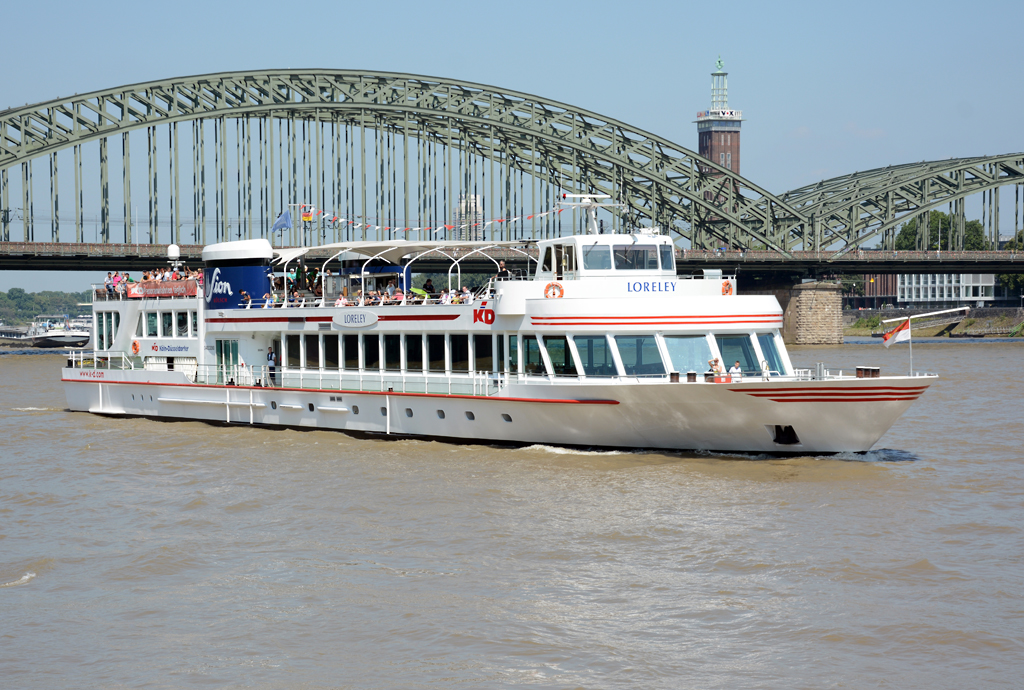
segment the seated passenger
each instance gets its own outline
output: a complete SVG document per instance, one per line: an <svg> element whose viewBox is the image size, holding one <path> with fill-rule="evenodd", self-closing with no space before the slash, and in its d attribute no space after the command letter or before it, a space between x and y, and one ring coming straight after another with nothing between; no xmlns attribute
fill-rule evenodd
<svg viewBox="0 0 1024 690"><path fill-rule="evenodd" d="M405 299L405 295L399 287L394 293L392 297L392 301L397 304L403 303Z"/></svg>
<svg viewBox="0 0 1024 690"><path fill-rule="evenodd" d="M452 304L452 298L446 287L441 292L439 303L443 305L447 305Z"/></svg>
<svg viewBox="0 0 1024 690"><path fill-rule="evenodd" d="M474 297L467 286L463 286L462 289L461 296L460 294L461 303L466 304L472 304L474 300Z"/></svg>
<svg viewBox="0 0 1024 690"><path fill-rule="evenodd" d="M264 303L263 308L271 308L275 300L275 295L269 292L263 295Z"/></svg>
<svg viewBox="0 0 1024 690"><path fill-rule="evenodd" d="M334 307L343 307L348 306L347 300L344 295L339 295L335 302Z"/></svg>
<svg viewBox="0 0 1024 690"><path fill-rule="evenodd" d="M427 279L422 288L427 294L427 298L433 297L435 290L431 279Z"/></svg>

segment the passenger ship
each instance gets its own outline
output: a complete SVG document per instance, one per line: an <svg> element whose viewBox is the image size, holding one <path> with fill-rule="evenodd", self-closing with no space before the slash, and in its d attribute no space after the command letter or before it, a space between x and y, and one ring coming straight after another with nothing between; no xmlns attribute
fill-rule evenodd
<svg viewBox="0 0 1024 690"><path fill-rule="evenodd" d="M450 279L456 288L463 259L492 249L526 253L522 242L352 242L316 247L334 253L323 265L322 296L282 302L262 297L292 293L286 272L313 248L274 249L265 239L212 244L204 249L204 281L142 284L134 298L112 300L103 289L94 290L95 352L72 354L62 374L70 409L93 413L467 441L574 446L812 454L867 451L937 377L928 375L873 377L794 368L781 337L783 312L774 296L737 296L735 277L711 269L694 276L677 276L672 239L649 229L623 234L597 234L595 226L589 234L535 241L538 258L524 275L496 275L466 304L441 304L408 290L416 260L429 256L451 256ZM370 304L368 294L394 279L405 296L395 304ZM707 371L716 357L727 369L738 359L743 375Z"/></svg>

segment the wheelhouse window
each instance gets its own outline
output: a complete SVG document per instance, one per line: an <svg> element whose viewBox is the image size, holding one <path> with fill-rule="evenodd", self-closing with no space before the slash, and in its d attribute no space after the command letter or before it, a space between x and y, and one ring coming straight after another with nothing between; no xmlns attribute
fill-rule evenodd
<svg viewBox="0 0 1024 690"><path fill-rule="evenodd" d="M757 335L762 353L770 371L777 372L781 374L785 374L785 369L779 352L776 345L774 333L763 333Z"/></svg>
<svg viewBox="0 0 1024 690"><path fill-rule="evenodd" d="M146 312L146 337L159 337L158 324L158 314L155 312Z"/></svg>
<svg viewBox="0 0 1024 690"><path fill-rule="evenodd" d="M615 245L613 250L615 267L618 270L658 270L658 254L656 245Z"/></svg>
<svg viewBox="0 0 1024 690"><path fill-rule="evenodd" d="M170 338L174 337L173 328L173 312L161 312L161 336L165 338Z"/></svg>
<svg viewBox="0 0 1024 690"><path fill-rule="evenodd" d="M175 313L176 321L176 337L185 338L189 336L188 312L184 311Z"/></svg>
<svg viewBox="0 0 1024 690"><path fill-rule="evenodd" d="M544 345L551 363L554 376L575 377L579 375L574 364L566 336L544 336Z"/></svg>
<svg viewBox="0 0 1024 690"><path fill-rule="evenodd" d="M574 341L586 376L616 376L616 370L612 353L605 336L574 336Z"/></svg>
<svg viewBox="0 0 1024 690"><path fill-rule="evenodd" d="M540 270L542 272L551 272L553 263L552 258L552 247L548 246L549 247L545 247Z"/></svg>
<svg viewBox="0 0 1024 690"><path fill-rule="evenodd" d="M536 336L523 336L523 346L524 372L529 375L546 375L547 372Z"/></svg>
<svg viewBox="0 0 1024 690"><path fill-rule="evenodd" d="M626 376L645 376L662 375L666 373L654 335L620 335L615 338Z"/></svg>
<svg viewBox="0 0 1024 690"><path fill-rule="evenodd" d="M690 371L700 372L707 370L708 362L712 357L712 352L706 337L702 336L665 336L664 339L670 360L671 370L684 373Z"/></svg>
<svg viewBox="0 0 1024 690"><path fill-rule="evenodd" d="M661 268L663 271L668 270L674 270L674 254L672 245L661 245L659 246L661 261Z"/></svg>
<svg viewBox="0 0 1024 690"><path fill-rule="evenodd" d="M611 257L610 248L606 245L582 246L584 268L590 270L611 270Z"/></svg>
<svg viewBox="0 0 1024 690"><path fill-rule="evenodd" d="M719 335L715 336L721 355L723 368L727 370L731 368L736 361L740 361L740 366L744 373L756 374L760 372L754 348L750 336L745 335Z"/></svg>

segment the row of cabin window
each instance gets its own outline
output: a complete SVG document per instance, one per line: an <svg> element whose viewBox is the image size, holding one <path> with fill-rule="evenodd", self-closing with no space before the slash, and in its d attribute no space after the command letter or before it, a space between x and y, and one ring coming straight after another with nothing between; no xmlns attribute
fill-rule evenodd
<svg viewBox="0 0 1024 690"><path fill-rule="evenodd" d="M140 314L135 333L136 337L183 338L196 337L198 333L198 313L194 310L145 312Z"/></svg>
<svg viewBox="0 0 1024 690"><path fill-rule="evenodd" d="M601 244L581 246L583 268L589 270L611 270L613 265L616 270L659 270L659 257L661 271L674 271L673 245L615 245L611 247ZM571 243L546 247L540 263L540 273L551 273L556 266L561 273L574 272L577 268L576 245Z"/></svg>
<svg viewBox="0 0 1024 690"><path fill-rule="evenodd" d="M772 372L786 373L774 333L695 335L575 335L522 336L522 349L517 334L447 334L286 334L282 363L288 368L447 372L519 372L530 375L548 375L549 369L552 376L660 376L672 371L706 371L708 360L718 356L727 370L737 360L745 373L760 374L764 362ZM621 363L621 372L616 360L616 353Z"/></svg>

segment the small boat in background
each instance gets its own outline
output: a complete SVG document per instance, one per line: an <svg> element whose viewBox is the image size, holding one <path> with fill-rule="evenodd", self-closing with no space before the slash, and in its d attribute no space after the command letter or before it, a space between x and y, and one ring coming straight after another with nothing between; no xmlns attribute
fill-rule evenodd
<svg viewBox="0 0 1024 690"><path fill-rule="evenodd" d="M88 327L81 323L77 318L75 323L66 315L38 315L27 332L25 339L31 341L32 347L45 348L74 348L86 346L91 339L91 333Z"/></svg>

